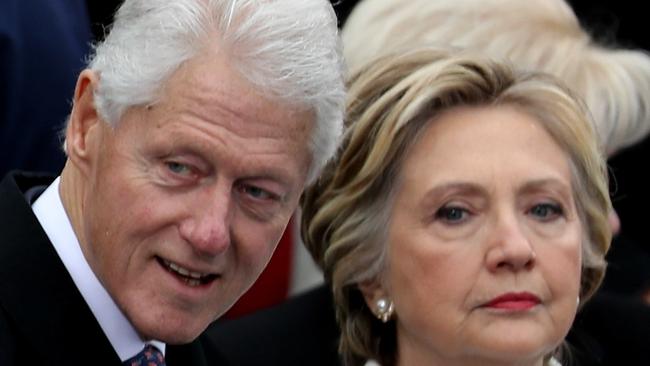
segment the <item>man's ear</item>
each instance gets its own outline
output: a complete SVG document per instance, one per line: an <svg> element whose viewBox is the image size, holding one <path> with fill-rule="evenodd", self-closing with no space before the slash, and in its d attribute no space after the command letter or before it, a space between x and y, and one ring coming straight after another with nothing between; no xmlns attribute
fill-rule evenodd
<svg viewBox="0 0 650 366"><path fill-rule="evenodd" d="M65 149L69 160L84 174L88 173L93 157L92 151L98 148L98 134L102 128L103 122L99 116L94 103L94 92L98 86L99 78L96 72L86 69L81 72L77 81L74 95L73 106L65 133Z"/></svg>

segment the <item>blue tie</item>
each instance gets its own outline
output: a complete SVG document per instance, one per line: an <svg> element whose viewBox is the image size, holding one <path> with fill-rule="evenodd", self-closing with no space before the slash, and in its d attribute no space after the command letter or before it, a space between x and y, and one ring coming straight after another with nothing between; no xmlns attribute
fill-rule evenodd
<svg viewBox="0 0 650 366"><path fill-rule="evenodd" d="M152 345L148 344L143 350L133 357L122 363L125 366L165 366L164 356L162 354L157 348Z"/></svg>

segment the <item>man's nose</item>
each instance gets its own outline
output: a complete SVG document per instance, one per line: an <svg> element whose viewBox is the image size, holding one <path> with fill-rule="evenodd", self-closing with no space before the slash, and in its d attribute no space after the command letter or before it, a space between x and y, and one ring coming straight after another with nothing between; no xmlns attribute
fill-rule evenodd
<svg viewBox="0 0 650 366"><path fill-rule="evenodd" d="M490 271L496 271L505 270L516 271L527 270L533 267L535 263L536 254L533 246L521 223L513 213L509 215L501 215L496 221L490 234L488 251L486 257L487 266Z"/></svg>
<svg viewBox="0 0 650 366"><path fill-rule="evenodd" d="M194 200L194 205L189 210L188 216L183 221L180 226L180 234L182 238L192 245L195 251L201 255L210 256L215 256L222 253L227 250L230 245L230 235L232 216L232 200L228 192L215 193L210 197L204 197Z"/></svg>

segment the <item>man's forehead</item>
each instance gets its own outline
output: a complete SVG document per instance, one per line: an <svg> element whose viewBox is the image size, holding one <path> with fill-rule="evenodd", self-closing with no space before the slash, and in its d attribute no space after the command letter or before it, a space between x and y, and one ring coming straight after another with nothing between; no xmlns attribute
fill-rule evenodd
<svg viewBox="0 0 650 366"><path fill-rule="evenodd" d="M185 109L204 119L220 118L222 123L239 123L243 121L249 122L244 126L237 126L241 128L259 129L266 125L282 121L293 124L292 128L301 134L314 123L315 113L303 106L290 102L266 92L246 79L239 71L230 64L230 60L226 52L201 56L193 59L184 64L169 80L162 95L161 102L168 104L173 108Z"/></svg>

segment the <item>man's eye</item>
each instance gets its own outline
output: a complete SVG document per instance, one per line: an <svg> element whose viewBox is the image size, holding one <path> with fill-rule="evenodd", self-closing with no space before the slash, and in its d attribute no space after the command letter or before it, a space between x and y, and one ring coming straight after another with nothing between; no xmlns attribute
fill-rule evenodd
<svg viewBox="0 0 650 366"><path fill-rule="evenodd" d="M465 209L458 207L450 206L448 207L443 207L438 210L435 214L436 219L442 220L448 223L456 224L462 222L468 218L469 212Z"/></svg>
<svg viewBox="0 0 650 366"><path fill-rule="evenodd" d="M261 188L255 186L245 185L240 186L240 191L249 196L257 200L268 200L273 199L277 196Z"/></svg>
<svg viewBox="0 0 650 366"><path fill-rule="evenodd" d="M192 172L191 171L190 167L184 164L176 162L170 161L172 162L167 162L165 163L168 169L173 173L180 175L188 175Z"/></svg>
<svg viewBox="0 0 650 366"><path fill-rule="evenodd" d="M563 215L563 210L561 206L556 204L548 203L543 203L541 204L537 204L532 207L529 211L529 213L541 221L549 221L562 215Z"/></svg>

